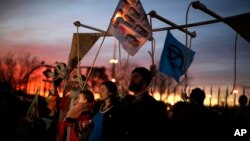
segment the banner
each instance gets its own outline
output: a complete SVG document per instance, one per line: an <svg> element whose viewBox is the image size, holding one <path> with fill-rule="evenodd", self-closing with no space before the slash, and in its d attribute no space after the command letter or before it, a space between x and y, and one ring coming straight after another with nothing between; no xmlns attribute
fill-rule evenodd
<svg viewBox="0 0 250 141"><path fill-rule="evenodd" d="M164 47L161 56L159 66L159 71L167 75L172 76L179 84L179 79L185 72L190 65L192 63L195 52L185 46L177 40L174 37L169 30L167 33L167 38L166 36Z"/></svg>
<svg viewBox="0 0 250 141"><path fill-rule="evenodd" d="M120 0L110 22L109 33L116 37L122 45L123 48L132 56L134 56L140 48L144 45L147 40L152 38L152 30L147 18L147 16L140 1L138 0Z"/></svg>
<svg viewBox="0 0 250 141"><path fill-rule="evenodd" d="M246 14L242 14L234 16L227 18L225 18L224 23L225 23L231 27L233 29L247 41L250 43L250 33L249 35L250 31L250 13L244 13Z"/></svg>
<svg viewBox="0 0 250 141"><path fill-rule="evenodd" d="M78 38L79 36L79 61L83 58L96 42L102 35L102 33L79 33ZM74 68L75 68L78 63L78 52L77 37L77 33L74 33L73 36L71 48L68 60L67 69L69 74Z"/></svg>

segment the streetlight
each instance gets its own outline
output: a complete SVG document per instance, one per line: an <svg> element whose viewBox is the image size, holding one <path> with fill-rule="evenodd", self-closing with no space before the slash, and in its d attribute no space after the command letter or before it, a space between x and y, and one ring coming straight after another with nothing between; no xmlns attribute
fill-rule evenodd
<svg viewBox="0 0 250 141"><path fill-rule="evenodd" d="M116 49L117 45L115 41L114 45L113 56L114 57L110 59L109 62L111 65L112 63L112 81L115 82L115 66L118 62L118 59L116 59Z"/></svg>
<svg viewBox="0 0 250 141"><path fill-rule="evenodd" d="M110 62L112 64L117 64L118 62L118 60L116 59L112 59L114 58L110 59L109 63Z"/></svg>
<svg viewBox="0 0 250 141"><path fill-rule="evenodd" d="M112 81L115 82L115 66L118 62L118 59L113 58L111 59L110 59L109 63L112 64Z"/></svg>

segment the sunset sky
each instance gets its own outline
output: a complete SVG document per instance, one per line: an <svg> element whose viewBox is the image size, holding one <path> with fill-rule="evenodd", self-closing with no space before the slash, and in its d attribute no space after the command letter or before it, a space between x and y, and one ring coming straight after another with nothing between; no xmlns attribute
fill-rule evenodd
<svg viewBox="0 0 250 141"><path fill-rule="evenodd" d="M76 28L73 24L74 21L79 21L84 24L101 29L106 31L113 13L118 3L118 0L0 0L0 43L1 55L9 51L18 51L30 53L49 64L53 65L56 61L67 63L68 57L70 51L72 39L72 35L76 32ZM188 71L191 78L190 83L194 85L223 85L232 86L234 75L234 48L236 32L226 24L221 23L205 25L187 29L192 32L195 31L198 36L192 40L192 50L196 52L193 62ZM186 11L191 0L140 0L146 13L154 10L163 17L179 25L185 24ZM250 12L250 0L201 0L200 2L204 4L208 8L223 17L227 17ZM250 89L250 43L239 36L237 44L237 80L236 82L238 86L246 86L247 89ZM113 50L115 42L115 38L111 37L107 37L104 42L95 64L97 66L103 66L110 67L109 60L113 55ZM151 64L151 59L148 52L151 48L151 42L147 42L137 53L134 57L130 57L129 62L147 67ZM156 43L155 62L158 63L161 55L167 31L153 32ZM215 19L201 11L191 7L189 12L188 23L200 22ZM102 37L81 61L82 65L90 66L93 62L98 48L99 48ZM181 42L185 45L185 34L178 30L171 30L172 34ZM153 19L153 28L167 27L171 26L156 19ZM80 28L80 32L97 32L84 28ZM126 59L127 54L123 49L121 53L122 58Z"/></svg>

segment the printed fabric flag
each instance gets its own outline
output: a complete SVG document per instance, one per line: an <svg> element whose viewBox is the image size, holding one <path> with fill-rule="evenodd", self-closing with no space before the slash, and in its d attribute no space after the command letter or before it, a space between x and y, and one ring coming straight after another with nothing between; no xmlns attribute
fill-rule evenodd
<svg viewBox="0 0 250 141"><path fill-rule="evenodd" d="M114 13L111 20L109 28L109 33L117 38L122 45L123 48L132 56L134 56L141 47L145 44L148 39L151 39L152 35L152 29L147 18L147 16L140 1L138 0L120 0Z"/></svg>
<svg viewBox="0 0 250 141"><path fill-rule="evenodd" d="M172 32L168 31L167 36L165 40L165 44L161 55L159 66L159 72L161 72L172 77L179 83L179 79L185 72L188 68L192 62L195 54L195 52L185 46L177 40L175 38L171 33Z"/></svg>

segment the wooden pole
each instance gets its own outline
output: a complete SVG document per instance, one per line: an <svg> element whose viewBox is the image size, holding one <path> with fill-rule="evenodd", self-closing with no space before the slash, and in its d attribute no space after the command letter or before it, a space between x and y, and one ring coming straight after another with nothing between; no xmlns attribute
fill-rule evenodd
<svg viewBox="0 0 250 141"><path fill-rule="evenodd" d="M192 2L192 7L196 9L198 9L204 12L213 17L217 19L222 19L222 17L214 12L207 8L204 4L200 3L200 1L194 1L196 2Z"/></svg>
<svg viewBox="0 0 250 141"><path fill-rule="evenodd" d="M225 21L225 20L233 18L237 16L240 16L238 15L234 15L236 16L232 16L218 19L203 21L194 23L179 25L177 25L170 21L165 19L167 23L168 22L174 24L173 26L169 27L164 27L152 29L152 32L156 32L168 30L177 29L183 29L187 27L193 27L205 25L212 24ZM94 30L102 33L102 36L104 36L106 32L107 31L90 26L84 24L80 24L80 26L86 28ZM106 36L113 36L109 33L107 33ZM192 33L190 32L190 34L194 34Z"/></svg>
<svg viewBox="0 0 250 141"><path fill-rule="evenodd" d="M159 20L168 24L172 26L173 27L175 27L181 31L189 35L193 38L196 37L196 33L194 32L190 32L187 30L178 26L178 25L166 19L159 15L153 10L149 12L149 15L154 18L159 19Z"/></svg>
<svg viewBox="0 0 250 141"><path fill-rule="evenodd" d="M223 21L221 20L215 19L217 20L211 20L199 22L189 24L181 25L177 26L180 28L192 27L204 25L216 23ZM151 30L154 32L156 32L168 30L177 29L177 27L163 27L161 28L157 28Z"/></svg>
<svg viewBox="0 0 250 141"><path fill-rule="evenodd" d="M73 23L75 26L79 26L83 27L97 31L103 33L107 32L105 31L100 29L90 26L80 23L80 21L76 21Z"/></svg>

